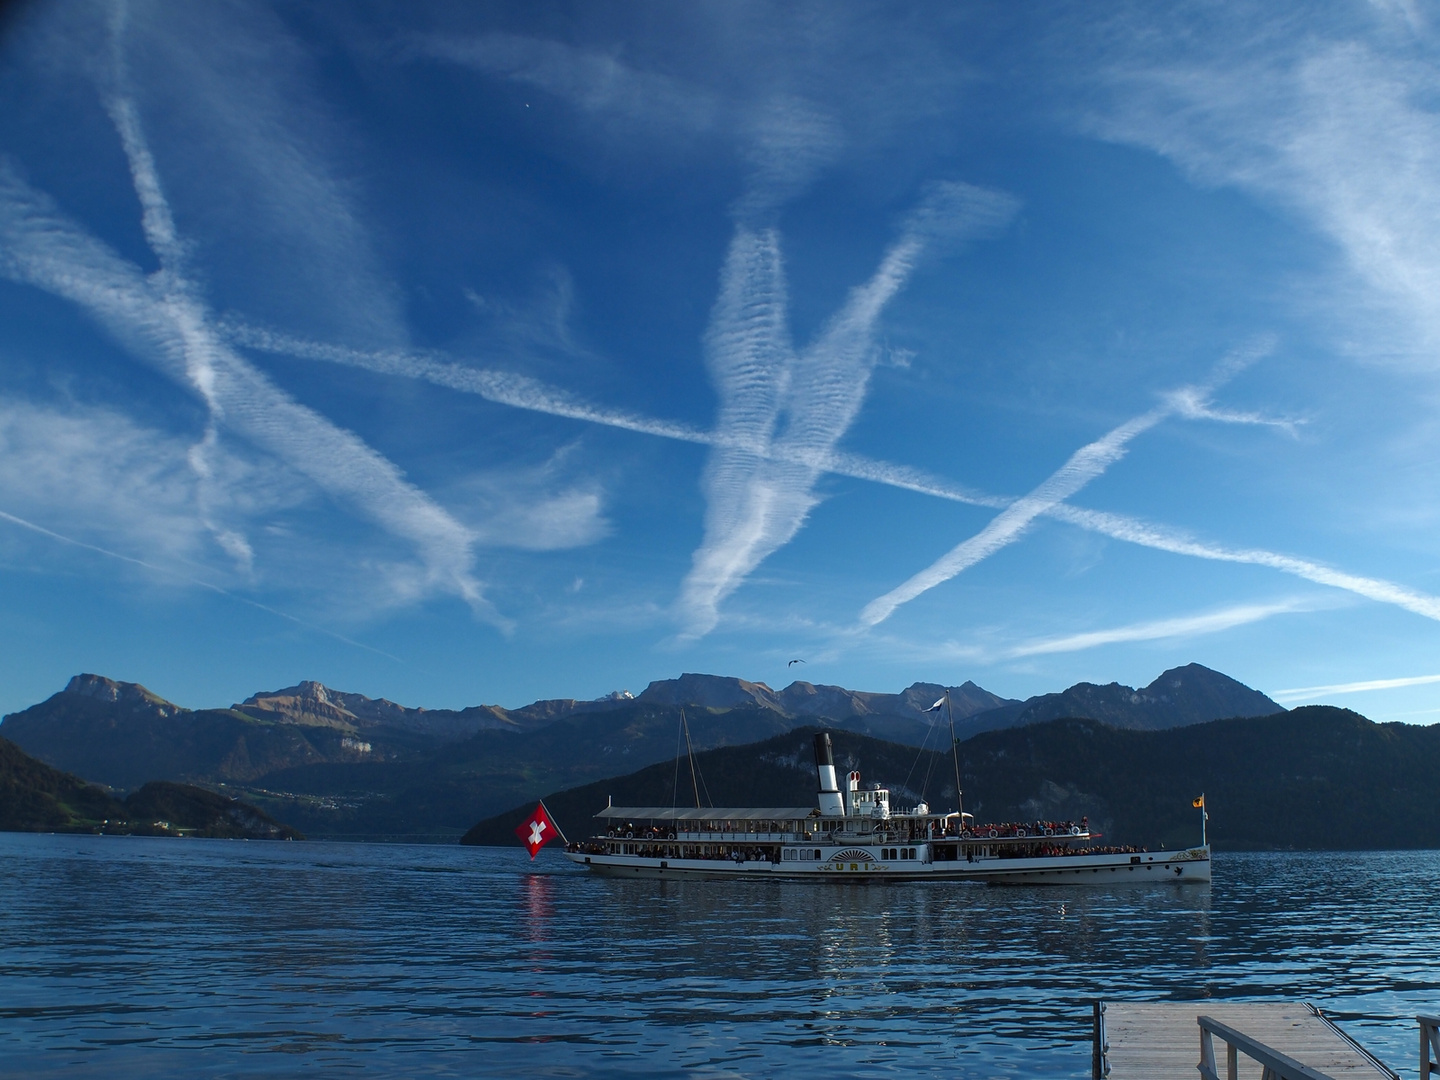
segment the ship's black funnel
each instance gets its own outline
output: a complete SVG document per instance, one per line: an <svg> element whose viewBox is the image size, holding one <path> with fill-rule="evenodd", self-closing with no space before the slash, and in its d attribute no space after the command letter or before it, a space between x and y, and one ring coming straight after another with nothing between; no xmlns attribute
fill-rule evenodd
<svg viewBox="0 0 1440 1080"><path fill-rule="evenodd" d="M828 731L815 734L814 743L819 793L818 798L819 808L823 816L832 817L843 817L845 813L844 799L838 789L831 739Z"/></svg>
<svg viewBox="0 0 1440 1080"><path fill-rule="evenodd" d="M814 749L817 768L834 765L833 750L830 736L828 732L819 732L814 737Z"/></svg>

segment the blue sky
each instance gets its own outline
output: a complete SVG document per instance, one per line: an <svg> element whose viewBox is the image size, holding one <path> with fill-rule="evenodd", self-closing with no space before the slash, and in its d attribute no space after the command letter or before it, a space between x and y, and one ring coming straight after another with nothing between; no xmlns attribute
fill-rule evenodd
<svg viewBox="0 0 1440 1080"><path fill-rule="evenodd" d="M0 46L0 710L33 704L82 669L138 681L188 706L217 705L304 679L426 707L597 695L691 670L894 691L916 680L964 681L1020 698L1082 680L1144 684L1166 667L1198 660L1290 703L1332 701L1379 719L1440 720L1440 186L1440 10L1379 1L1329 5L567 4L34 4L9 11Z"/></svg>

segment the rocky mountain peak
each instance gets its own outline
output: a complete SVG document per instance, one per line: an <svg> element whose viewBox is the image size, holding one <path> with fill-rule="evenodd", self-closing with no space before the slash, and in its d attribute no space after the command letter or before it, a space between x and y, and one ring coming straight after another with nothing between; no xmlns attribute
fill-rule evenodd
<svg viewBox="0 0 1440 1080"><path fill-rule="evenodd" d="M335 694L318 681L306 680L294 686L271 692L262 692L252 695L234 708L243 712L271 714L275 718L302 725L332 727L354 729L357 719L356 715L336 698L345 696Z"/></svg>
<svg viewBox="0 0 1440 1080"><path fill-rule="evenodd" d="M105 702L173 706L140 684L117 681L95 674L84 673L71 677L63 692Z"/></svg>
<svg viewBox="0 0 1440 1080"><path fill-rule="evenodd" d="M756 705L780 712L784 711L773 690L762 682L753 682L733 677L693 673L685 673L676 679L653 681L636 699L641 702L670 705L689 705L722 709Z"/></svg>

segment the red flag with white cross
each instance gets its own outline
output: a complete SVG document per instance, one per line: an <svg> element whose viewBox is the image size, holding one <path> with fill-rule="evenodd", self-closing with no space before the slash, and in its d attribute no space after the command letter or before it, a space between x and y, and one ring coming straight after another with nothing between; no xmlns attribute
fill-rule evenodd
<svg viewBox="0 0 1440 1080"><path fill-rule="evenodd" d="M516 834L527 848L533 861L539 849L552 839L557 838L563 839L563 835L548 813L542 800L531 815L514 830Z"/></svg>

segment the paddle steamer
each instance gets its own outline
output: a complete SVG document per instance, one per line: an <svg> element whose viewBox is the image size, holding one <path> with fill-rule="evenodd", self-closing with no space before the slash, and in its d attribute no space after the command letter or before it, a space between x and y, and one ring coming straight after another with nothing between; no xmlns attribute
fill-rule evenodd
<svg viewBox="0 0 1440 1080"><path fill-rule="evenodd" d="M923 802L907 810L891 809L889 791L879 785L863 788L858 772L850 772L845 791L839 788L829 733L814 736L819 793L816 807L698 808L607 806L595 816L602 823L594 836L566 847L567 857L601 875L633 877L757 877L843 881L970 881L1011 884L1209 883L1211 850L1205 841L1202 815L1202 845L1187 850L1154 852L1099 844L1084 821L979 824L963 811L936 813Z"/></svg>

